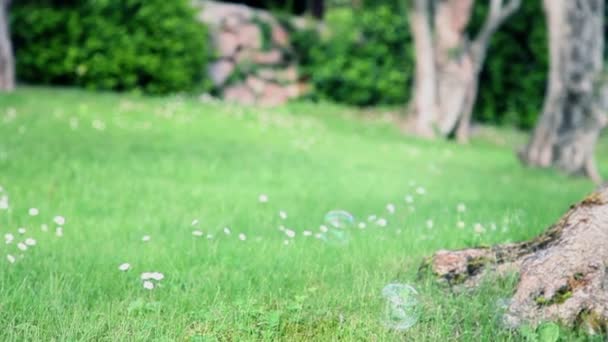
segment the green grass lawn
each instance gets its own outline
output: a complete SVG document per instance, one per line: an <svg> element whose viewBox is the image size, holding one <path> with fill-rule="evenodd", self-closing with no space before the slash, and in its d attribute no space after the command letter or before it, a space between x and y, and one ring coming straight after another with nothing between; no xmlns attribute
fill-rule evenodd
<svg viewBox="0 0 608 342"><path fill-rule="evenodd" d="M177 97L155 98L24 87L13 94L0 96L0 181L10 209L0 211L0 233L15 235L12 244L0 243L0 340L118 341L139 340L247 341L251 340L316 341L347 340L376 341L521 340L519 333L501 328L499 299L509 297L514 279L491 281L473 293L458 295L415 275L422 259L436 250L527 239L546 229L572 203L594 187L589 181L564 177L554 172L521 168L511 144L494 143L513 133L496 131L494 139L478 138L466 147L443 141L431 142L404 136L392 125L337 106L299 103L276 109L249 108ZM420 321L408 331L398 332L384 327L382 287L392 282L411 284L420 293ZM327 212L340 208L353 214L356 222L337 237L316 236ZM144 288L140 275L144 272L160 272L165 276L152 291ZM57 237L55 216L64 216L63 236ZM22 252L16 244L30 237L37 243ZM562 330L563 339L585 338L574 331ZM130 263L130 270L123 272L118 269L122 263ZM38 216L28 215L29 208L39 208ZM266 203L258 201L261 194L269 197ZM389 203L396 207L393 215L387 209ZM6 259L9 254L17 258L13 264ZM464 213L457 210L459 203L466 206ZM605 157L600 164L604 170L608 164Z"/></svg>

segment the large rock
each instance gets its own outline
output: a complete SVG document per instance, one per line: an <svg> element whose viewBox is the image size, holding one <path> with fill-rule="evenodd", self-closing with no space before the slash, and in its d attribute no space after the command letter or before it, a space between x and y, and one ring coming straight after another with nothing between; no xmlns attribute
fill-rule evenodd
<svg viewBox="0 0 608 342"><path fill-rule="evenodd" d="M245 82L250 89L257 95L262 94L266 86L266 82L263 80L259 78L252 75L249 75L245 81Z"/></svg>
<svg viewBox="0 0 608 342"><path fill-rule="evenodd" d="M286 88L274 83L267 83L264 88L262 93L258 99L258 104L265 106L277 106L285 103L289 100L289 96L288 92Z"/></svg>
<svg viewBox="0 0 608 342"><path fill-rule="evenodd" d="M289 45L289 35L286 29L282 27L283 26L277 23L275 23L271 25L271 32L272 42L278 46L282 47L283 48L287 48Z"/></svg>
<svg viewBox="0 0 608 342"><path fill-rule="evenodd" d="M198 19L203 22L209 25L218 27L224 25L226 18L237 18L241 21L248 21L252 19L254 15L254 10L244 5L212 1L199 1L195 3L201 10L198 14Z"/></svg>
<svg viewBox="0 0 608 342"><path fill-rule="evenodd" d="M285 103L288 99L298 97L305 91L305 87L298 83L299 78L297 65L287 63L286 52L291 50L289 32L270 12L251 8L243 5L209 0L192 0L195 7L199 8L198 18L208 26L214 46L217 59L208 65L208 74L213 83L225 100L246 104L259 104L269 106L273 106ZM244 80L235 84L228 81L237 68L243 74ZM264 41L264 37L260 23L267 25L270 29L269 41Z"/></svg>
<svg viewBox="0 0 608 342"><path fill-rule="evenodd" d="M239 46L239 40L236 34L226 31L220 31L214 35L214 46L217 52L220 57L233 57L238 50Z"/></svg>
<svg viewBox="0 0 608 342"><path fill-rule="evenodd" d="M252 105L256 102L256 98L254 93L250 88L243 84L237 84L225 88L223 94L223 98L227 101L248 105Z"/></svg>
<svg viewBox="0 0 608 342"><path fill-rule="evenodd" d="M271 65L279 64L283 61L283 57L282 52L276 49L268 51L258 51L254 53L252 57L252 61L256 64Z"/></svg>
<svg viewBox="0 0 608 342"><path fill-rule="evenodd" d="M281 83L292 83L298 80L298 73L297 68L293 65L291 65L286 68L282 69L265 68L261 68L257 70L257 75L265 80L271 81L275 81Z"/></svg>
<svg viewBox="0 0 608 342"><path fill-rule="evenodd" d="M263 40L261 30L257 24L249 23L238 26L235 33L237 36L238 43L245 48L258 49L262 49Z"/></svg>
<svg viewBox="0 0 608 342"><path fill-rule="evenodd" d="M234 63L229 60L225 59L221 59L209 65L208 69L208 73L215 86L222 86L232 73L235 69Z"/></svg>

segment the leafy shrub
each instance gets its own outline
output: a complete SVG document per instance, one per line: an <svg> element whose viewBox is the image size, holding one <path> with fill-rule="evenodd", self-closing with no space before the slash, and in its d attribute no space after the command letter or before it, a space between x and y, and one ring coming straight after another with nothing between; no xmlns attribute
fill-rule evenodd
<svg viewBox="0 0 608 342"><path fill-rule="evenodd" d="M330 26L331 35L324 37L312 30L293 32L292 41L299 57L303 73L310 78L316 97L354 105L398 104L406 101L413 67L408 26L404 16L391 10L388 6L379 6L355 13L349 10L337 10L329 12L326 21Z"/></svg>
<svg viewBox="0 0 608 342"><path fill-rule="evenodd" d="M154 94L190 90L200 85L203 79L208 53L206 28L198 23L187 0L84 0L80 1L36 0L15 1L11 9L11 26L16 55L18 77L23 81L35 83L84 86L88 88L120 90L139 89Z"/></svg>

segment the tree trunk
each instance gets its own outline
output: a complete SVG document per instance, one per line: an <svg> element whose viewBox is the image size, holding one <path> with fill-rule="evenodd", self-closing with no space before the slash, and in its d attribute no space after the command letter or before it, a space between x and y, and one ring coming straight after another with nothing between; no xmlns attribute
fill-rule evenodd
<svg viewBox="0 0 608 342"><path fill-rule="evenodd" d="M606 91L602 82L604 35L604 0L545 0L544 4L549 29L550 61L549 81L542 114L527 147L520 154L522 161L530 166L547 167L554 166L570 174L581 174L589 176L596 182L600 182L600 176L595 167L594 148L601 130L606 125L606 118L603 112L606 107L602 103L602 97Z"/></svg>
<svg viewBox="0 0 608 342"><path fill-rule="evenodd" d="M470 120L477 93L477 84L480 71L484 61L489 38L497 29L519 6L521 0L511 0L504 5L502 0L492 0L489 14L483 27L474 41L470 42L466 34L466 28L470 20L474 0L413 0L413 5L410 11L410 24L415 44L416 62L416 71L413 100L409 107L415 122L414 132L424 136L432 136L436 133L442 136L447 136L455 132L459 141L464 142L468 139ZM435 10L431 16L431 9ZM430 20L433 16L432 26Z"/></svg>
<svg viewBox="0 0 608 342"><path fill-rule="evenodd" d="M436 98L437 94L436 83L436 70L434 54L433 34L430 25L430 18L429 14L431 3L427 0L413 0L413 5L409 13L409 20L414 41L416 59L415 74L415 85L413 96L412 108L416 114L415 127L415 132L422 136L429 137L434 136L434 129L433 124L436 119L437 103Z"/></svg>
<svg viewBox="0 0 608 342"><path fill-rule="evenodd" d="M519 272L519 282L503 320L508 327L515 327L525 324L535 325L543 321L558 321L567 325L581 325L595 332L606 332L608 321L608 187L603 187L575 205L554 225L543 234L532 240L526 242L467 249L455 251L439 251L424 263L420 270L430 270L440 279L454 285L469 287L476 286L490 271L500 275L510 272Z"/></svg>
<svg viewBox="0 0 608 342"><path fill-rule="evenodd" d="M10 91L14 89L15 85L15 76L13 52L10 38L8 18L8 8L10 0L0 0L0 91Z"/></svg>

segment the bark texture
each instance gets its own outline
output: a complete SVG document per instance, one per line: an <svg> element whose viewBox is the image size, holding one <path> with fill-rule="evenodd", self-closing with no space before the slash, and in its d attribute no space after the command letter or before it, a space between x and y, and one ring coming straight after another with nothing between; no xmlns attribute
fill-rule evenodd
<svg viewBox="0 0 608 342"><path fill-rule="evenodd" d="M8 9L10 0L0 0L0 91L10 91L14 89L15 85L15 73L14 60L10 36L8 18Z"/></svg>
<svg viewBox="0 0 608 342"><path fill-rule="evenodd" d="M454 285L469 287L477 285L481 279L489 273L519 272L519 282L504 318L504 323L511 328L525 323L535 325L543 321L558 321L564 324L582 326L592 332L606 332L608 320L608 187L603 187L575 205L554 225L543 234L530 241L454 251L439 251L423 263L422 269L427 269L442 280Z"/></svg>
<svg viewBox="0 0 608 342"><path fill-rule="evenodd" d="M569 174L580 174L588 176L598 183L601 179L595 165L594 150L600 132L606 123L605 110L605 83L603 78L604 18L604 0L545 0L544 5L549 30L550 62L549 81L542 114L527 147L519 154L524 163L532 166L545 167L555 166Z"/></svg>
<svg viewBox="0 0 608 342"><path fill-rule="evenodd" d="M485 59L488 44L491 36L509 16L515 12L520 4L521 0L491 0L490 10L483 27L472 42L466 32L475 0L411 0L410 25L415 44L416 66L413 100L410 106L411 115L414 119L413 130L420 135L430 137L437 135L446 136L455 133L459 141L464 142L468 139L471 114L477 94L478 78Z"/></svg>

